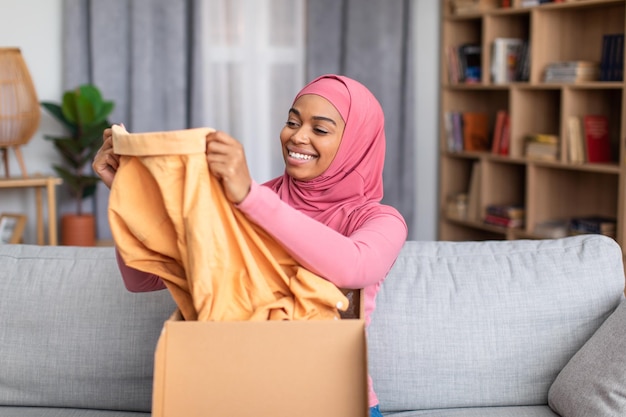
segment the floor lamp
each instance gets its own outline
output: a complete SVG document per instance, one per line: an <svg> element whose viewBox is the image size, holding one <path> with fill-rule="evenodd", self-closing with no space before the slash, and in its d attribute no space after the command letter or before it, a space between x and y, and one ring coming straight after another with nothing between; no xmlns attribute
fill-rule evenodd
<svg viewBox="0 0 626 417"><path fill-rule="evenodd" d="M10 178L9 171L8 149L12 148L18 161L19 166L23 176L28 176L20 147L28 142L37 130L40 122L41 112L37 95L28 69L19 48L0 48L0 150L5 169L5 176Z"/></svg>

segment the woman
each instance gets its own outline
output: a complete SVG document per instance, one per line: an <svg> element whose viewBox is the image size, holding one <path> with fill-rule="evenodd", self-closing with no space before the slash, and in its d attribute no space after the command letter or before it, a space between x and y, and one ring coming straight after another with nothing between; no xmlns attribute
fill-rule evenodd
<svg viewBox="0 0 626 417"><path fill-rule="evenodd" d="M364 288L365 323L369 324L379 287L400 252L407 235L406 223L398 211L392 207L380 204L383 194L382 174L385 153L384 115L381 106L371 92L357 81L338 75L324 75L313 80L298 93L288 113L288 119L280 134L280 138L285 167L284 174L262 185L257 184L250 176L242 144L226 133L218 131L208 134L206 151L209 170L221 183L226 197L253 222L261 227L287 250L301 265L341 288ZM93 163L93 168L107 186L111 186L120 159L112 150L111 128L104 131L104 143ZM166 288L161 278L128 267L119 261L126 287L132 291L147 291ZM377 397L369 381L369 400L372 416L379 416Z"/></svg>

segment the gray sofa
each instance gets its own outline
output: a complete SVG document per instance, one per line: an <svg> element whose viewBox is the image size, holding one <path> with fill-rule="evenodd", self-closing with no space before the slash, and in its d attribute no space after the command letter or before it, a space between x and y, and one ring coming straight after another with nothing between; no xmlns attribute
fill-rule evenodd
<svg viewBox="0 0 626 417"><path fill-rule="evenodd" d="M626 415L626 303L622 303L624 284L621 248L611 239L596 234L555 240L468 242L407 242L390 275L383 284L368 335L369 365L384 415L402 417L423 416L540 417L561 414L566 417ZM0 417L54 416L117 417L149 415L151 404L153 353L161 327L175 307L167 291L137 294L127 293L120 278L112 248L45 247L26 245L0 245Z"/></svg>

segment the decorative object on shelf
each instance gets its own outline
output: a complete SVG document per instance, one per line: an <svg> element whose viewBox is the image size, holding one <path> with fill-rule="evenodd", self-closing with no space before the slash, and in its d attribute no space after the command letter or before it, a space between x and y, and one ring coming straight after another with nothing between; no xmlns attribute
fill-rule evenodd
<svg viewBox="0 0 626 417"><path fill-rule="evenodd" d="M15 244L21 242L23 233L26 223L26 216L21 214L0 214L0 244Z"/></svg>
<svg viewBox="0 0 626 417"><path fill-rule="evenodd" d="M95 246L95 220L93 214L83 212L82 201L95 194L97 183L101 180L90 171L91 162L101 145L103 130L111 124L107 119L114 107L114 103L103 99L100 90L92 84L86 84L65 92L61 104L46 102L40 104L68 130L68 136L59 137L45 135L46 140L51 140L63 159L65 166L57 165L52 166L56 172L69 187L70 192L76 203L76 214L64 214L61 219L61 232L62 244L74 246Z"/></svg>
<svg viewBox="0 0 626 417"><path fill-rule="evenodd" d="M0 48L0 148L6 177L10 177L9 168L8 149L12 148L16 156L23 176L28 177L20 146L27 144L38 128L41 115L38 99L29 71L19 48Z"/></svg>

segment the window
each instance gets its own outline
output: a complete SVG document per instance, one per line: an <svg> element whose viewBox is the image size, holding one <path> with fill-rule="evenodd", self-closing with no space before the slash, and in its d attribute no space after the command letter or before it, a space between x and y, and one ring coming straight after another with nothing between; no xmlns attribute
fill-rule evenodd
<svg viewBox="0 0 626 417"><path fill-rule="evenodd" d="M206 0L203 4L202 19L204 50L204 75L203 84L205 107L204 121L206 125L229 133L244 145L251 174L256 181L263 182L281 174L284 166L279 145L279 133L286 120L288 111L294 96L304 84L305 34L304 0Z"/></svg>

